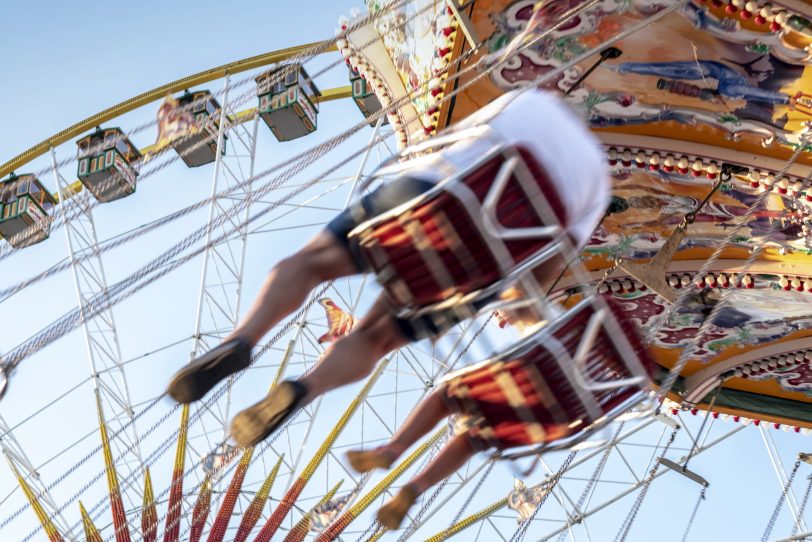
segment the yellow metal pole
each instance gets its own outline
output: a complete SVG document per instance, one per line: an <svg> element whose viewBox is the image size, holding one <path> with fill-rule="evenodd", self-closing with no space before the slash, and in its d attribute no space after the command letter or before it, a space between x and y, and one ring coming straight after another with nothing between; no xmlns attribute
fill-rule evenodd
<svg viewBox="0 0 812 542"><path fill-rule="evenodd" d="M283 542L302 542L308 533L310 525L310 521L316 507L320 506L332 499L335 494L343 483L341 479L326 495L325 494L313 508L305 514L289 532Z"/></svg>
<svg viewBox="0 0 812 542"><path fill-rule="evenodd" d="M441 542L467 528L497 511L507 505L507 498L503 498L487 507L456 523L450 527L427 539L425 542Z"/></svg>
<svg viewBox="0 0 812 542"><path fill-rule="evenodd" d="M315 542L327 542L333 540L356 518L394 482L421 456L448 431L445 425L416 449L403 461L389 472L370 492L365 495L348 510L343 514L323 533L317 538Z"/></svg>
<svg viewBox="0 0 812 542"><path fill-rule="evenodd" d="M335 43L315 42L270 52L226 64L174 81L138 95L104 110L53 135L0 166L0 178L48 151L51 146L55 147L107 121L120 116L139 107L163 98L168 94L180 91L233 74L284 61L320 45L325 45L324 52L336 51Z"/></svg>
<svg viewBox="0 0 812 542"><path fill-rule="evenodd" d="M388 357L381 362L334 427L323 442L311 460L291 487L262 529L254 542L269 542L275 533L318 467L327 455L338 437L350 420L389 362Z"/></svg>
<svg viewBox="0 0 812 542"><path fill-rule="evenodd" d="M3 451L7 461L17 479L18 483L34 511L50 542L63 542L63 538L40 503L36 494L27 483L7 454L7 452Z"/></svg>

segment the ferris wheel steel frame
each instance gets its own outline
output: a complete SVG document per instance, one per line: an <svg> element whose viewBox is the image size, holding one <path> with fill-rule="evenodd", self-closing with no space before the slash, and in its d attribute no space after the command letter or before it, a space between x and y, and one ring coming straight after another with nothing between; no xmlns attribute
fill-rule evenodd
<svg viewBox="0 0 812 542"><path fill-rule="evenodd" d="M108 285L101 255L98 250L99 242L92 210L89 205L89 196L85 195L78 203L80 212L71 218L64 216L66 239L77 298L82 315L82 326L91 372L99 422L110 436L110 442L119 454L118 468L126 465L125 477L145 472L126 374L123 365L120 344L112 306L106 296ZM70 190L70 184L59 172L53 146L50 150L54 178L61 199ZM89 301L96 298L104 299L105 307L90 318L84 317ZM143 497L139 489L135 489L137 500L133 502L131 493L127 493L131 506L137 506ZM86 254L94 256L79 261L77 256ZM62 206L62 210L66 215L67 209Z"/></svg>
<svg viewBox="0 0 812 542"><path fill-rule="evenodd" d="M795 524L799 531L806 531L807 527L806 522L800 512L800 507L792 487L788 485L788 477L786 471L783 467L776 447L772 437L763 425L759 425L759 432L781 489L785 494L787 504Z"/></svg>
<svg viewBox="0 0 812 542"><path fill-rule="evenodd" d="M229 96L230 76L225 76L223 101L220 111L217 140L206 241L195 321L194 338L190 359L196 358L204 350L212 349L237 325L240 309L247 237L247 220L249 215L255 164L258 123L259 117L255 114L251 129L246 129L244 122L229 127ZM212 414L219 415L224 440L227 434L229 409L231 400L231 387L229 384L221 412ZM215 220L233 213L232 209L243 200L248 202L237 225L231 220ZM236 227L234 233L217 243L212 243L214 229L213 224L219 224L219 229L226 233L231 225ZM218 189L229 190L228 197L218 197ZM230 135L231 145L225 149L226 131Z"/></svg>
<svg viewBox="0 0 812 542"><path fill-rule="evenodd" d="M35 494L39 502L64 537L73 542L78 540L70 528L69 524L60 511L59 507L53 499L37 468L33 464L22 446L16 438L6 420L0 414L0 447L12 472L20 478L22 483L27 485Z"/></svg>
<svg viewBox="0 0 812 542"><path fill-rule="evenodd" d="M202 333L200 331L202 314L203 310L202 306L203 306L204 291L207 287L206 278L206 268L209 256L209 250L207 250L204 259L204 269L200 297L200 301L198 305L198 316L196 324L197 330L198 331L195 336L195 344L194 348L196 349L200 346ZM640 483L642 483L642 480L638 480L638 485L632 487L622 494L599 505L598 504L599 508L593 509L589 511L589 514L585 514L573 516L568 515L568 518L576 518L580 521L584 519L589 515L593 514L600 509L604 508L613 502L621 498L627 494L632 492L636 489L640 487ZM738 426L724 436L717 439L706 445L704 444L697 449L694 455L706 450L712 446L734 434L741 430L745 426ZM242 267L242 262L244 262L245 248L245 236L248 234L243 230L238 234L238 238L242 240L242 250L241 252L242 256L240 266L240 277L241 279ZM222 142L223 136L224 123L221 117L220 132L218 138L218 147L217 160L221 162L220 146ZM255 118L254 131L254 138L253 142L254 148L251 154L251 167L253 173L253 161L255 153L256 135L256 120ZM563 488L557 488L565 496L559 500L560 503L563 508L563 502L568 501L572 504L573 501L566 494L563 490ZM216 193L216 186L218 173L217 169L217 165L215 165L215 172L213 182L215 186L213 189L213 193ZM237 309L233 312L238 313L239 309L239 282L237 288L237 299L236 303ZM219 331L224 331L220 328L214 325L211 335L215 337L214 332ZM309 435L315 415L311 416L310 425L307 434ZM298 458L293 468L291 471L291 475L297 470L296 466L298 466ZM226 402L226 416L224 416L223 421L227 420L227 416L228 400ZM655 478L658 477L666 472L665 470L658 472ZM598 453L601 449L598 449L591 455L588 457L592 457ZM225 111L227 104L227 100L224 100L223 111ZM570 528L569 519L566 526L561 529L564 529ZM479 470L477 470L473 475L467 479L473 479ZM555 535L557 533L552 533L554 534L547 535L547 539ZM212 200L212 211L214 208L215 202L216 201ZM359 167L359 176L363 168L363 163L360 169ZM570 465L570 470L576 466L576 464ZM305 448L304 447L305 439L302 444L301 449ZM350 198L354 192L354 188L350 193ZM299 331L304 330L303 326L300 326ZM453 495L447 499L443 502L447 502ZM771 447L767 446L768 452L770 452L770 448ZM778 473L779 481L781 478L780 473ZM211 224L211 216L210 214L209 224ZM55 168L55 173L58 177L58 173ZM425 518L423 521L424 523L429 518ZM226 77L226 85L228 85L228 80ZM332 454L332 450L329 450L328 453ZM292 475L290 480L294 480ZM552 492L555 496L556 491ZM574 512L578 512L577 510L573 509ZM368 146L367 153L370 149ZM246 217L248 213L246 209ZM232 323L236 323L235 319ZM366 397L362 400L366 401ZM762 432L765 429L761 428ZM209 237L210 237L211 232L210 230ZM357 183L357 177L355 182ZM62 199L60 196L60 202ZM766 438L765 440L765 446L766 444ZM771 460L773 457L771 454ZM562 532L560 530L556 532ZM432 509L432 514L434 511ZM212 247L208 247L211 249ZM366 161L366 154L365 159ZM95 236L95 230L94 233ZM72 255L73 258L73 252ZM120 361L120 355L119 358ZM301 458L301 452L300 455Z"/></svg>

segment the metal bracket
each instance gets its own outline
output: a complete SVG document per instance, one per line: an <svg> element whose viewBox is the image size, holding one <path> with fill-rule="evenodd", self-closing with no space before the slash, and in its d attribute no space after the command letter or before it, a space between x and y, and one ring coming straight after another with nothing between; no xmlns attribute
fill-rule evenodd
<svg viewBox="0 0 812 542"><path fill-rule="evenodd" d="M798 454L798 460L806 462L810 464L812 464L812 453L804 453L802 452Z"/></svg>
<svg viewBox="0 0 812 542"><path fill-rule="evenodd" d="M659 463L668 468L688 478L704 487L709 487L709 482L699 475L690 470L687 469L672 461L665 458L660 458Z"/></svg>
<svg viewBox="0 0 812 542"><path fill-rule="evenodd" d="M469 3L464 0L447 0L447 4L453 13L454 17L456 18L465 37L472 49L477 49L480 44L476 31L468 16L461 10Z"/></svg>
<svg viewBox="0 0 812 542"><path fill-rule="evenodd" d="M661 413L653 414L653 418L670 427L673 429L677 430L681 428L680 424L672 418L666 415Z"/></svg>
<svg viewBox="0 0 812 542"><path fill-rule="evenodd" d="M665 279L666 271L687 231L687 226L693 222L698 214L710 200L725 182L729 181L733 174L740 173L746 169L724 162L718 181L714 185L712 189L693 211L686 214L684 220L674 231L658 252L648 263L642 264L620 263L619 267L624 271L658 294L669 303L673 304L677 298L677 294L668 284Z"/></svg>
<svg viewBox="0 0 812 542"><path fill-rule="evenodd" d="M666 281L665 277L667 269L679 247L686 233L686 229L680 224L653 258L648 263L630 263L620 262L619 268L659 295L668 302L673 304L677 298L676 292Z"/></svg>

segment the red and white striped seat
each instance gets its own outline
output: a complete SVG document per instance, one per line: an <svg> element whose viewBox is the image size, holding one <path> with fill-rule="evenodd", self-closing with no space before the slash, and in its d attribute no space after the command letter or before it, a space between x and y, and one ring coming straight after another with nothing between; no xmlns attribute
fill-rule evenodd
<svg viewBox="0 0 812 542"><path fill-rule="evenodd" d="M617 304L602 296L593 296L581 302L538 331L526 337L504 352L485 362L460 370L446 378L447 398L453 409L469 417L468 433L475 445L483 449L493 447L504 449L526 446L553 448L571 445L601 427L645 398L656 366L648 356L634 327Z"/></svg>
<svg viewBox="0 0 812 542"><path fill-rule="evenodd" d="M543 168L528 150L516 146L500 146L492 149L477 162L443 180L428 192L359 226L350 235L350 242L376 274L379 281L397 305L408 311L434 304L456 295L462 295L498 285L501 280L513 273L536 265L564 248L568 218L554 185Z"/></svg>

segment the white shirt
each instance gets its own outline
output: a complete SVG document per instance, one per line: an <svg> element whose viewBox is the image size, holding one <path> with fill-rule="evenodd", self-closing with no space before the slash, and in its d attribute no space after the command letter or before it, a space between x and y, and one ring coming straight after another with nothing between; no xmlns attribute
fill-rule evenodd
<svg viewBox="0 0 812 542"><path fill-rule="evenodd" d="M467 138L426 157L414 160L414 167L408 170L409 176L437 182L451 174L469 166L476 161L497 142L522 146L532 153L558 190L559 199L566 209L569 224L568 231L576 241L579 249L586 245L608 206L610 193L610 182L604 153L597 139L564 101L553 95L536 89L513 91L505 94L458 123L452 128L453 132L486 124L490 127L490 137Z"/></svg>

